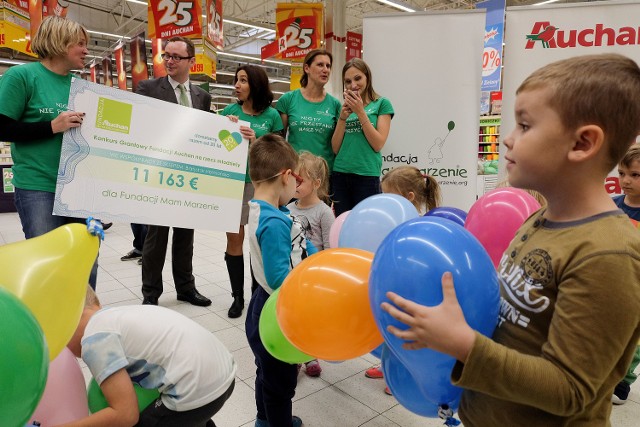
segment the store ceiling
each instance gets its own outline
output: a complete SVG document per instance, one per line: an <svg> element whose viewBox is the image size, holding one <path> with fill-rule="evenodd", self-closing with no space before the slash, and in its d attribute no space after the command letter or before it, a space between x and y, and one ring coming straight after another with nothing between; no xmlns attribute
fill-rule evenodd
<svg viewBox="0 0 640 427"><path fill-rule="evenodd" d="M65 0L69 5L68 18L78 21L91 31L90 54L97 58L108 55L118 42L119 36L133 36L147 29L147 11L146 0ZM225 22L224 26L225 50L218 57L218 72L216 84L211 89L212 93L223 98L230 95L232 91L226 86L232 83L233 73L240 62L249 62L227 54L237 54L247 55L259 59L260 47L274 38L273 32ZM275 29L275 18L276 0L223 0L223 19L227 19ZM345 23L347 31L362 32L362 18L369 14L392 13L402 13L397 9L376 0L332 0L346 2L346 12ZM419 11L439 11L451 9L470 9L481 0L398 0L398 2ZM290 73L290 67L271 63L264 63L267 72L272 79L287 81ZM517 6L538 3L542 0L506 0L507 6ZM0 58L15 57L22 59L26 58L13 52L0 50ZM275 82L274 90L284 91L288 89L288 84ZM576 2L580 0L561 0L556 3ZM297 0L304 3L316 3L311 1ZM327 14L332 10L327 5ZM96 33L106 33L110 35Z"/></svg>
<svg viewBox="0 0 640 427"><path fill-rule="evenodd" d="M80 22L89 30L126 36L134 35L146 29L147 21L147 11L146 0L66 0L69 4L69 17ZM223 18L273 28L275 27L275 18L276 0L223 0ZM248 27L224 22L225 52L251 55L259 57L261 45L273 37L273 32L256 30ZM348 31L361 32L363 17L368 14L389 13L400 13L399 10L376 0L332 0L346 2L346 27ZM471 9L480 0L401 0L400 2L416 10L433 11L452 9ZM111 50L117 42L117 37L92 33L92 54L100 57ZM507 0L507 6L532 4L541 0ZM224 71L226 58L221 54L222 70ZM230 59L234 69L238 61ZM288 71L287 66L277 77Z"/></svg>

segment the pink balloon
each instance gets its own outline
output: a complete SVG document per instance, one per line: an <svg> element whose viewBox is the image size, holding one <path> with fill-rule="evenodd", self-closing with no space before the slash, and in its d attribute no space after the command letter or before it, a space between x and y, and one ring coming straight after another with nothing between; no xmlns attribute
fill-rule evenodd
<svg viewBox="0 0 640 427"><path fill-rule="evenodd" d="M50 363L47 382L44 393L34 413L30 419L41 423L45 427L76 421L89 415L87 395L84 376L79 363L71 351L66 346L55 359Z"/></svg>
<svg viewBox="0 0 640 427"><path fill-rule="evenodd" d="M350 212L351 211L345 211L336 218L330 229L329 242L331 248L337 248L338 246L340 232L343 224Z"/></svg>
<svg viewBox="0 0 640 427"><path fill-rule="evenodd" d="M464 227L476 237L488 253L495 267L497 267L504 252L507 248L519 228L529 216L539 209L540 205L534 197L525 191L520 189L508 187L493 190L480 197L472 206L467 216Z"/></svg>

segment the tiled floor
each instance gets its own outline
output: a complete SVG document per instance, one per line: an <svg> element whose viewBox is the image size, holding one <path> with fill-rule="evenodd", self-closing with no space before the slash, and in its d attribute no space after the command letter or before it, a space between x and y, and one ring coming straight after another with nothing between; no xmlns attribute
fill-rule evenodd
<svg viewBox="0 0 640 427"><path fill-rule="evenodd" d="M223 257L226 241L224 233L207 231L196 231L194 257L194 271L198 290L213 300L213 304L205 309L177 301L170 274L170 262L166 264L164 274L166 290L160 299L160 304L180 312L206 327L220 339L233 354L238 364L236 388L230 399L214 418L218 427L254 426L255 408L253 391L255 374L253 358L244 333L244 316L237 319L229 319L226 314L231 301L229 282ZM366 356L336 364L321 362L323 369L321 378L310 378L301 372L293 405L294 413L302 417L305 427L343 427L442 426L442 420L422 418L411 413L398 404L395 399L383 393L384 381L365 378L364 371L378 361L373 356ZM141 277L140 268L135 261L122 262L119 258L131 249L132 235L128 224L115 224L107 233L100 250L97 292L104 306L110 306L141 303ZM640 380L634 384L628 403L613 408L611 421L614 427L636 427L640 418ZM17 214L3 212L0 216L0 245L22 240L23 236ZM250 281L247 269L246 293L249 293Z"/></svg>

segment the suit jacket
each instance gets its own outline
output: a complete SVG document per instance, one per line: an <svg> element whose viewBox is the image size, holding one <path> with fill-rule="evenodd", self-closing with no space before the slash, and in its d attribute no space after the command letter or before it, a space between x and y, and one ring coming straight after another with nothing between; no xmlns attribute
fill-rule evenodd
<svg viewBox="0 0 640 427"><path fill-rule="evenodd" d="M156 79L150 79L139 82L135 93L174 103L178 103L174 90L168 80L167 76ZM211 95L199 87L194 85L189 82L192 105L194 108L206 111L210 111L211 103Z"/></svg>
<svg viewBox="0 0 640 427"><path fill-rule="evenodd" d="M162 272L167 246L169 227L150 225L148 229L143 249L142 280L142 292L145 297L151 296L159 297L163 289ZM179 295L188 293L195 288L195 279L192 272L192 259L193 251L194 229L174 228L172 238L172 271L176 290ZM137 87L136 93L173 103L178 103L174 90L166 77L141 81ZM190 83L190 94L193 108L210 112L211 102L211 95L199 87Z"/></svg>

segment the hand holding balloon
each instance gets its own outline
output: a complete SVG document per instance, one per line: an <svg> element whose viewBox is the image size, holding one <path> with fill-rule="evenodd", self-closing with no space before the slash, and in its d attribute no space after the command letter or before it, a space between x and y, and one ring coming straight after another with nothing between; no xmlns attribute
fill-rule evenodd
<svg viewBox="0 0 640 427"><path fill-rule="evenodd" d="M429 348L449 355L464 363L475 341L475 333L465 320L463 313L456 296L451 273L447 272L442 276L443 302L435 307L424 306L403 298L392 292L385 294L398 308L386 302L381 303L381 308L397 320L409 326L409 329L402 330L392 325L387 326L387 330L398 338L407 341L402 347L408 350L416 350L424 348Z"/></svg>
<svg viewBox="0 0 640 427"><path fill-rule="evenodd" d="M498 277L486 252L472 235L459 225L449 219L427 216L403 222L387 236L376 252L369 277L370 299L376 322L383 335L386 345L408 372L426 399L439 407L455 408L463 390L451 384L451 373L457 359L465 361L475 339L475 331L490 337L497 323L499 308L499 296ZM415 410L401 401L409 410Z"/></svg>

